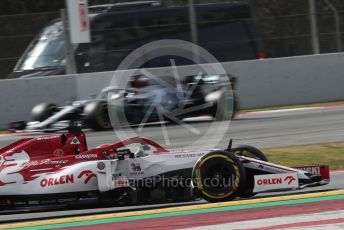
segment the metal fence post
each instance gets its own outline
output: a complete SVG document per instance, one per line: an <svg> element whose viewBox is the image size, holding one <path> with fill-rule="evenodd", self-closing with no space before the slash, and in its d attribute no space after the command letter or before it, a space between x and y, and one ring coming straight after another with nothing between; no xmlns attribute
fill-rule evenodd
<svg viewBox="0 0 344 230"><path fill-rule="evenodd" d="M341 38L340 18L339 12L338 11L334 5L328 0L324 0L324 1L329 7L333 12L334 14L335 25L336 31L336 35L337 51L340 52L342 51Z"/></svg>
<svg viewBox="0 0 344 230"><path fill-rule="evenodd" d="M60 11L62 23L63 24L64 44L65 64L65 68L66 74L75 74L76 72L75 64L74 51L73 47L71 44L69 30L67 13L65 9L61 9Z"/></svg>
<svg viewBox="0 0 344 230"><path fill-rule="evenodd" d="M313 54L319 54L320 52L319 42L318 33L317 20L316 9L315 0L309 0L309 11L310 22L311 38L312 44Z"/></svg>
<svg viewBox="0 0 344 230"><path fill-rule="evenodd" d="M194 0L190 0L188 1L189 7L189 21L190 25L191 41L195 44L197 45L198 43L198 38L197 23L196 12L194 2ZM195 61L198 63L200 62L198 53L198 49L195 47L194 51L193 49Z"/></svg>

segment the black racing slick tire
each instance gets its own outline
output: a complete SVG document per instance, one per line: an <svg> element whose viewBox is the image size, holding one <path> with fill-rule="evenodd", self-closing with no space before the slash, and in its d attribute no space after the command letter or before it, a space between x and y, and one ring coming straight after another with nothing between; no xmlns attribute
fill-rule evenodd
<svg viewBox="0 0 344 230"><path fill-rule="evenodd" d="M232 200L242 193L242 189L245 188L246 180L246 173L244 168L242 164L238 158L233 154L229 152L225 151L214 151L205 155L197 161L193 169L192 177L193 179L193 185L196 190L200 194L202 198L210 202L217 202L228 201Z"/></svg>
<svg viewBox="0 0 344 230"><path fill-rule="evenodd" d="M263 161L268 162L268 159L262 151L252 146L247 145L243 145L232 149L232 152L236 155L240 156L244 156L256 159ZM253 192L254 186L254 173L249 170L247 170L247 182L245 190L239 195L242 198L248 198L253 196L257 194Z"/></svg>
<svg viewBox="0 0 344 230"><path fill-rule="evenodd" d="M57 105L56 104L48 103L41 103L33 107L31 114L33 122L34 121L39 121L41 122L45 120L57 112L58 112L59 109Z"/></svg>
<svg viewBox="0 0 344 230"><path fill-rule="evenodd" d="M240 110L240 104L238 98L236 94L234 94L233 99L233 105L232 118L231 116L232 120L238 115L238 114Z"/></svg>
<svg viewBox="0 0 344 230"><path fill-rule="evenodd" d="M101 131L111 129L112 125L110 120L108 110L108 106L107 102L103 101L93 101L95 102L91 102L85 106L83 113L84 115L84 122L86 126L96 131Z"/></svg>
<svg viewBox="0 0 344 230"><path fill-rule="evenodd" d="M234 116L234 104L233 97L228 94L230 93L222 93L221 95L215 103L214 101L213 113L212 115L216 121L222 121L231 120Z"/></svg>
<svg viewBox="0 0 344 230"><path fill-rule="evenodd" d="M264 161L268 162L268 160L264 153L262 151L255 147L248 145L244 145L234 148L232 148L232 151L234 154L248 157Z"/></svg>

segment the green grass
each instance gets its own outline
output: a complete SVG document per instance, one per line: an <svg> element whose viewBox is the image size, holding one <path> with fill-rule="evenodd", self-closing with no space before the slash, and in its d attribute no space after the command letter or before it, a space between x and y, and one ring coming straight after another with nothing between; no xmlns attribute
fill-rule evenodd
<svg viewBox="0 0 344 230"><path fill-rule="evenodd" d="M344 169L344 143L332 143L318 144L295 146L262 149L263 151L271 162L287 166L302 166L322 164L328 164L330 167L330 169Z"/></svg>
<svg viewBox="0 0 344 230"><path fill-rule="evenodd" d="M305 104L299 104L282 106L266 107L262 108L244 109L240 110L240 112L252 112L270 110L288 109L296 108L311 107L328 106L339 104L344 104L344 101L334 101L332 102L315 103Z"/></svg>
<svg viewBox="0 0 344 230"><path fill-rule="evenodd" d="M0 134L6 133L10 132L7 130L0 130Z"/></svg>

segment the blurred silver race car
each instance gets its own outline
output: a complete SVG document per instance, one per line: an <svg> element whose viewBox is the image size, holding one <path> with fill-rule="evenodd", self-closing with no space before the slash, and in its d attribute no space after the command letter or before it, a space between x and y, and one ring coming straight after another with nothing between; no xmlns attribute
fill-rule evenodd
<svg viewBox="0 0 344 230"><path fill-rule="evenodd" d="M160 77L156 79L151 79L142 75L135 75L129 80L126 88L118 88L115 86L110 86L103 89L95 99L76 101L69 105L61 107L55 104L49 103L42 103L35 106L32 110L32 122L14 122L9 125L9 130L52 131L66 129L69 125L71 121L77 121L81 123L84 128L90 128L97 131L110 129L113 125L117 126L137 124L160 121L168 121L173 123L177 123L184 118L197 116L208 115L212 116L217 120L228 120L234 117L238 109L238 104L234 89L235 85L235 78L228 75L195 75L185 77L179 84L171 76ZM110 119L109 114L114 117L119 119Z"/></svg>

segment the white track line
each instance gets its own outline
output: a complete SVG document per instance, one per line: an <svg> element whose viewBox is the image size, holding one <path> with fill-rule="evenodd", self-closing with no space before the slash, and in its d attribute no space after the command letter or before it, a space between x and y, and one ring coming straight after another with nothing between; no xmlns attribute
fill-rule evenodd
<svg viewBox="0 0 344 230"><path fill-rule="evenodd" d="M283 225L287 224L307 222L314 221L327 220L340 218L344 218L344 210L339 210L341 211L336 211L316 213L300 215L281 217L268 218L264 219L252 220L236 222L225 224L203 226L192 228L186 228L189 230L221 230L234 229L241 230L239 229L258 228L265 228L272 227L278 225ZM324 229L329 229L326 225Z"/></svg>
<svg viewBox="0 0 344 230"><path fill-rule="evenodd" d="M283 109L269 110L261 111L257 111L244 113L241 115L252 114L261 114L278 113L288 112L303 111L319 109L322 109L326 107L302 107L304 108L299 108Z"/></svg>

